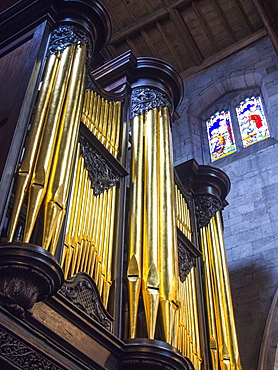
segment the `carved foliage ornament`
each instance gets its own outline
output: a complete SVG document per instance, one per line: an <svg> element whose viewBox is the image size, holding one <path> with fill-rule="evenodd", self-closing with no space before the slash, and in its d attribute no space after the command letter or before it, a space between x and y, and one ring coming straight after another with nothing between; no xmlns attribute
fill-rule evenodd
<svg viewBox="0 0 278 370"><path fill-rule="evenodd" d="M90 277L90 276L84 273L79 273L73 278L69 280L64 284L60 290L60 293L73 303L76 306L104 327L109 331L112 332L112 324L113 320L112 318L105 309L102 303L99 295L98 290L94 282Z"/></svg>
<svg viewBox="0 0 278 370"><path fill-rule="evenodd" d="M105 160L98 151L94 150L94 149L80 134L79 139L81 151L81 155L83 156L85 163L85 168L87 169L93 190L96 196L116 185L120 180L119 176L114 174L112 170L109 166Z"/></svg>
<svg viewBox="0 0 278 370"><path fill-rule="evenodd" d="M81 29L71 25L60 25L59 27L53 30L48 50L48 54L55 54L64 50L69 46L78 43L82 43L80 42L86 43L88 52L88 58L90 61L92 54L93 49L91 40L87 33Z"/></svg>
<svg viewBox="0 0 278 370"><path fill-rule="evenodd" d="M181 282L184 282L187 276L190 272L193 266L195 267L196 265L196 258L191 255L186 249L185 245L180 241L178 241L178 259L179 275Z"/></svg>
<svg viewBox="0 0 278 370"><path fill-rule="evenodd" d="M223 205L220 199L214 196L210 195L200 195L202 196L197 196L195 199L195 207L198 226L200 228L207 226L211 218L215 216L216 212L222 210L223 206Z"/></svg>
<svg viewBox="0 0 278 370"><path fill-rule="evenodd" d="M0 330L0 356L9 362L16 366L17 369L23 369L27 370L31 369L38 370L62 370L62 368L58 366L46 358L42 356L24 343L19 340L10 334L1 329Z"/></svg>
<svg viewBox="0 0 278 370"><path fill-rule="evenodd" d="M172 106L166 94L158 90L150 88L137 88L132 91L131 100L131 118L132 118L144 112L160 106L167 107L171 110Z"/></svg>

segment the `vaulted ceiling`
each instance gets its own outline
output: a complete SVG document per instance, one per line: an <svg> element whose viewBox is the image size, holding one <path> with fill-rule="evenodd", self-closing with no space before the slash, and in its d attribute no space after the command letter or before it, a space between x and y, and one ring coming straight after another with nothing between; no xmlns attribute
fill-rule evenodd
<svg viewBox="0 0 278 370"><path fill-rule="evenodd" d="M229 55L255 42L269 34L277 51L278 49L278 0L273 0L101 0L110 15L112 24L112 35L110 43L104 54L109 58L117 56L123 52L131 49L136 56L149 56L162 59L173 65L181 74L185 78L211 65ZM1 0L0 11L16 2L15 0Z"/></svg>

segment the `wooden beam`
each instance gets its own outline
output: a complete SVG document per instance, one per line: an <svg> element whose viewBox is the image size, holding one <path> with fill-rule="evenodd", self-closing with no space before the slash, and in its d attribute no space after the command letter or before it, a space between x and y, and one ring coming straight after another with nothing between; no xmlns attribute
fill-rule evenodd
<svg viewBox="0 0 278 370"><path fill-rule="evenodd" d="M159 21L167 17L169 13L169 9L174 9L191 2L193 0L179 0L174 3L175 4L170 4L169 7L163 7L163 8L151 13L151 14L136 22L131 25L124 27L119 31L114 33L110 41L111 44L115 44L129 36L140 31L145 28L149 25ZM111 15L111 10L110 13Z"/></svg>
<svg viewBox="0 0 278 370"><path fill-rule="evenodd" d="M234 0L239 10L240 14L246 25L249 30L250 33L253 33L254 31L254 29L249 19L241 2L241 0Z"/></svg>
<svg viewBox="0 0 278 370"><path fill-rule="evenodd" d="M203 61L203 56L200 51L198 46L195 41L179 11L176 9L169 9L169 13L170 17L176 26L181 39L189 54L192 60L195 65L200 65Z"/></svg>
<svg viewBox="0 0 278 370"><path fill-rule="evenodd" d="M144 40L151 51L154 57L158 59L160 59L160 57L157 52L148 35L145 30L141 30L141 34L144 39Z"/></svg>
<svg viewBox="0 0 278 370"><path fill-rule="evenodd" d="M237 40L229 22L228 21L226 16L220 4L219 5L219 0L213 0L214 3L218 13L221 19L226 30L230 36L233 41L237 41Z"/></svg>
<svg viewBox="0 0 278 370"><path fill-rule="evenodd" d="M169 40L166 36L159 22L157 22L156 25L164 41L167 46L173 57L180 69L181 70L183 70L183 66L181 61L176 51L173 46Z"/></svg>
<svg viewBox="0 0 278 370"><path fill-rule="evenodd" d="M252 44L266 37L267 33L265 29L262 29L235 43L231 46L217 53L210 57L205 59L201 66L194 66L187 69L182 72L181 76L183 80L189 80L192 76L197 74L201 72L205 69L208 68L222 60Z"/></svg>
<svg viewBox="0 0 278 370"><path fill-rule="evenodd" d="M212 32L211 33L211 28L209 27L207 22L202 12L201 11L199 6L198 3L193 1L192 4L193 8L199 19L203 27L208 38L211 42L214 47L217 51L220 51L220 48Z"/></svg>
<svg viewBox="0 0 278 370"><path fill-rule="evenodd" d="M259 14L269 35L275 50L278 55L278 34L277 17L277 13L276 11L273 15L273 11L271 7L271 1L263 0L253 0ZM278 6L275 10L277 11Z"/></svg>

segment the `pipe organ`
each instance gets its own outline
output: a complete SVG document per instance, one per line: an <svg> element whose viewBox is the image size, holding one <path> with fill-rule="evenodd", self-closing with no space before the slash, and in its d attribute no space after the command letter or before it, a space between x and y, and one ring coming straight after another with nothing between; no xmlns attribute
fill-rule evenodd
<svg viewBox="0 0 278 370"><path fill-rule="evenodd" d="M214 167L198 165L193 159L174 168L171 134L171 123L183 94L183 84L180 76L171 66L160 60L144 57L136 58L130 51L108 62L102 61L99 67L94 67L94 57L109 40L110 26L107 13L99 1L52 1L50 8L41 1L40 16L33 18L27 28L38 27L42 35L39 41L40 68L34 70L32 94L23 98L30 101L28 114L20 118L12 135L17 138L18 145L9 166L14 168L14 177L3 171L1 175L10 186L2 188L3 197L7 200L2 210L2 231L0 251L1 301L4 316L14 315L24 321L16 324L24 342L24 330L32 330L33 337L45 335L53 348L52 355L40 348L40 355L61 368L119 369L146 368L234 370L241 369L238 350L224 245L221 217L230 185L228 176ZM9 26L21 34L13 20L29 11L27 5L16 7L5 14L7 39L13 38ZM13 369L16 360L1 351L0 358ZM85 334L91 349L87 353L77 340ZM69 327L74 338L70 342L63 330L64 326ZM11 50L7 45L2 62ZM29 2L35 11L37 2ZM7 330L1 320L1 330ZM28 316L31 309L34 316Z"/></svg>

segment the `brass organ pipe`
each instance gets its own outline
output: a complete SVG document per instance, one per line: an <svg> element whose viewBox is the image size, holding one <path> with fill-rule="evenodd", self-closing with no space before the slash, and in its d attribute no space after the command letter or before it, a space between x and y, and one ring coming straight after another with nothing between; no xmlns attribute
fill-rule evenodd
<svg viewBox="0 0 278 370"><path fill-rule="evenodd" d="M111 150L110 145L111 147L110 141L111 131L111 127L113 120L113 112L114 102L110 101L109 102L108 113L107 124L106 141L105 146L107 150L111 152Z"/></svg>
<svg viewBox="0 0 278 370"><path fill-rule="evenodd" d="M107 223L107 217L108 193L109 192L105 191L101 194L103 194L103 203L102 212L100 215L101 220L102 220L101 224L99 240L99 250L97 264L97 281L96 279L99 289L101 295L103 281L102 280L102 263L104 248L104 242L105 230Z"/></svg>
<svg viewBox="0 0 278 370"><path fill-rule="evenodd" d="M231 367L237 370L241 369L236 333L231 295L229 277L226 259L225 249L222 230L222 224L220 212L217 212L214 218L215 228L219 244L219 247L217 255L219 263L221 273L221 277L223 282L223 295L226 312L226 321L228 337L228 346L230 354Z"/></svg>
<svg viewBox="0 0 278 370"><path fill-rule="evenodd" d="M86 228L87 224L88 212L89 193L88 172L86 171L85 183L85 187L84 196L83 195L84 201L82 207L81 223L79 239L80 246L81 252L80 264L77 272L84 271L85 257L86 259L87 250L87 246L85 234L86 234Z"/></svg>
<svg viewBox="0 0 278 370"><path fill-rule="evenodd" d="M143 210L142 206L143 192L143 147L144 119L145 115L142 113L133 118L131 125L132 125L132 143L131 164L130 199L130 215L129 238L128 264L127 273L129 296L129 322L130 338L135 338L136 334L138 308L139 302L139 296L141 288L142 274L142 257L143 237L142 233L143 225Z"/></svg>
<svg viewBox="0 0 278 370"><path fill-rule="evenodd" d="M103 242L103 248L101 264L101 292L103 287L103 286L107 281L106 275L107 263L108 248L109 246L108 244L110 227L111 221L112 199L112 191L110 188L107 192L107 213L105 221L105 226Z"/></svg>
<svg viewBox="0 0 278 370"><path fill-rule="evenodd" d="M22 205L30 182L35 162L39 147L47 113L49 109L49 103L51 98L59 64L59 54L57 55L50 55L47 59L44 74L42 80L42 85L37 100L31 127L28 135L23 159L19 169L14 203L10 223L10 227L8 239L10 243L13 239Z"/></svg>
<svg viewBox="0 0 278 370"><path fill-rule="evenodd" d="M146 316L148 335L149 339L154 339L159 300L159 274L158 257L159 235L158 231L159 223L159 207L157 194L159 193L158 172L157 154L158 150L158 108L153 108L145 113L146 117L145 124L145 134L144 177L144 224L143 263L143 269L142 290Z"/></svg>
<svg viewBox="0 0 278 370"><path fill-rule="evenodd" d="M210 252L211 254L211 263L214 267L215 275L215 288L216 292L215 296L215 300L217 300L217 307L218 311L217 317L218 321L217 322L219 343L220 363L221 369L226 370L230 369L230 355L228 345L228 336L226 322L227 318L227 314L225 305L224 300L224 290L223 283L221 275L220 267L218 263L217 250L215 253L215 250L219 249L219 245L216 234L215 225L214 219L212 218L208 226L209 228L212 240L212 245L213 247ZM226 366L226 361L228 363Z"/></svg>
<svg viewBox="0 0 278 370"><path fill-rule="evenodd" d="M116 102L117 108L117 117L115 131L116 129L115 146L115 152L114 154L116 158L117 156L119 151L119 147L120 129L121 111L121 102Z"/></svg>
<svg viewBox="0 0 278 370"><path fill-rule="evenodd" d="M107 308L108 303L109 293L112 282L112 263L114 244L114 222L115 218L116 200L116 187L115 185L112 189L112 199L111 218L112 222L110 224L108 247L107 261L106 274L107 283L105 284L103 294L103 303L106 308Z"/></svg>
<svg viewBox="0 0 278 370"><path fill-rule="evenodd" d="M101 193L98 197L99 203L98 201L98 205L97 214L98 214L96 232L96 240L95 247L96 253L94 269L94 279L97 283L98 279L98 264L100 248L100 239L102 223L102 217L99 216L102 215L103 209L103 201L104 201L103 197L103 193Z"/></svg>
<svg viewBox="0 0 278 370"><path fill-rule="evenodd" d="M84 246L83 235L84 228L86 217L85 213L87 200L87 191L88 185L87 181L88 173L85 167L84 170L83 176L84 178L83 183L84 188L82 196L81 205L80 215L77 234L76 237L78 252L78 256L75 273L77 273L81 271L81 267L83 263L85 250Z"/></svg>
<svg viewBox="0 0 278 370"><path fill-rule="evenodd" d="M86 169L84 167L84 160L82 156L80 156L81 162L80 171L80 175L78 181L78 193L76 199L77 197L76 208L74 214L71 236L70 241L71 239L71 245L73 249L73 254L71 268L70 272L70 276L74 275L76 271L76 265L78 258L78 240L77 238L80 219L82 203L83 193L84 195L84 189L85 173Z"/></svg>
<svg viewBox="0 0 278 370"><path fill-rule="evenodd" d="M60 128L60 133L57 142L57 154L54 155L49 182L46 194L45 206L44 229L42 246L47 249L50 243L52 235L56 232L56 238L60 231L65 213L68 197L75 150L78 136L83 96L84 80L85 74L86 44L77 44L72 68L70 81L65 105L62 117L63 123ZM55 249L51 252L55 253Z"/></svg>
<svg viewBox="0 0 278 370"><path fill-rule="evenodd" d="M97 103L95 117L93 124L94 124L94 134L98 139L99 137L99 124L101 112L101 105L102 99L98 94L97 96L97 100L96 105Z"/></svg>
<svg viewBox="0 0 278 370"><path fill-rule="evenodd" d="M202 247L202 251L204 264L204 270L206 289L205 288L206 293L207 309L208 324L210 339L210 348L212 364L213 369L218 369L219 358L218 357L218 351L216 325L216 320L214 310L215 310L213 296L213 286L211 278L209 262L208 252L211 247L207 244L211 241L208 235L207 235L209 231L207 227L205 228L201 228L200 231Z"/></svg>
<svg viewBox="0 0 278 370"><path fill-rule="evenodd" d="M55 84L53 88L53 92L49 111L46 119L44 132L42 137L40 150L32 177L28 200L28 205L25 226L23 241L25 242L29 242L36 219L46 191L46 188L50 172L52 160L56 143L56 139L65 96L70 76L71 68L75 49L75 45L70 45L64 50L62 54Z"/></svg>
<svg viewBox="0 0 278 370"><path fill-rule="evenodd" d="M175 310L173 306L177 299L177 274L178 272L176 255L177 251L177 240L175 220L174 186L173 162L172 153L172 149L170 137L170 125L169 112L167 107L161 107L158 112L158 124L159 128L158 132L159 142L158 152L159 162L159 182L158 186L159 190L159 253L160 279L160 286L159 290L160 300L160 306L162 314L162 320L164 332L164 341L171 343L172 328L174 320Z"/></svg>

